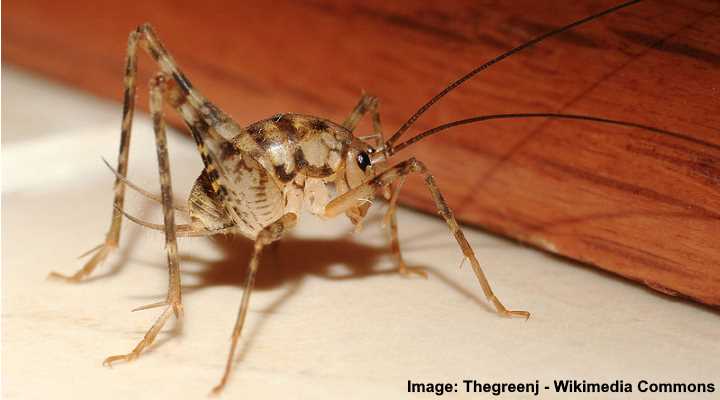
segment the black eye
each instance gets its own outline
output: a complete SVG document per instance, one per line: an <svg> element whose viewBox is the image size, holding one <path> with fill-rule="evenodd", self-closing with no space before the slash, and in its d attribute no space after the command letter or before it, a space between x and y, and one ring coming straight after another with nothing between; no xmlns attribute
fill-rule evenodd
<svg viewBox="0 0 720 400"><path fill-rule="evenodd" d="M362 171L365 171L367 167L371 165L371 161L369 156L367 152L363 152L358 154L357 159L358 166L360 167Z"/></svg>

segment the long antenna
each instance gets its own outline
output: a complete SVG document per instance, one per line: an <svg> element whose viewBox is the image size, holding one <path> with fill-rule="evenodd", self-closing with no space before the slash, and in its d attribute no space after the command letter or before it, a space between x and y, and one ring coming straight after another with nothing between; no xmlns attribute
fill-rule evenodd
<svg viewBox="0 0 720 400"><path fill-rule="evenodd" d="M700 140L684 134L665 130L645 125L629 122L591 116L574 114L548 113L511 113L509 114L496 114L479 116L455 121L438 126L423 132L394 147L393 151L397 152L427 137L457 126L492 120L530 118L547 118L579 120L623 126L642 129L655 133L672 137L697 144L711 147L720 150L720 145Z"/></svg>
<svg viewBox="0 0 720 400"><path fill-rule="evenodd" d="M642 0L632 0L621 4L579 20L567 25L541 35L496 57L474 69L445 88L426 103L411 116L386 142L385 147L388 156L395 152L393 145L416 121L425 112L435 103L447 94L480 72L516 53L534 45L552 36L566 31L593 20L637 3Z"/></svg>

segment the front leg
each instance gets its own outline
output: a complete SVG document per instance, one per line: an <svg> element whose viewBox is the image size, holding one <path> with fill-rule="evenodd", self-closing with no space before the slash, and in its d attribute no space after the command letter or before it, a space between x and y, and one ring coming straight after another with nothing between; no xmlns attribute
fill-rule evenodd
<svg viewBox="0 0 720 400"><path fill-rule="evenodd" d="M383 226L387 227L390 240L390 247L397 266L397 271L404 276L409 276L415 274L423 278L427 279L428 275L426 271L419 267L409 267L404 261L400 247L397 222L397 203L400 192L407 175L403 175L398 178L394 185L389 202L388 209L383 220Z"/></svg>
<svg viewBox="0 0 720 400"><path fill-rule="evenodd" d="M529 318L530 312L523 311L508 310L500 301L494 293L472 249L466 239L460 227L442 195L433 177L423 163L414 158L410 159L400 163L373 178L361 185L337 197L325 207L325 217L333 217L343 212L350 207L353 207L369 198L376 191L404 178L411 173L419 173L424 175L426 184L433 198L439 213L444 219L466 258L470 261L475 274L487 299L492 302L499 314L507 316L517 316Z"/></svg>
<svg viewBox="0 0 720 400"><path fill-rule="evenodd" d="M398 231L396 213L397 199L405 178L401 177L394 185L388 185L384 187L385 191L383 194L386 199L389 199L389 206L382 225L388 228L388 232L390 243L390 248L393 255L398 272L405 276L416 274L427 279L427 273L420 268L408 267L402 257L398 236ZM359 137L362 140L374 139L376 148L384 152L384 137L380 119L378 99L374 96L363 94L361 98L351 113L342 124L353 133L363 116L369 112L372 120L373 134ZM383 160L377 167L383 169L385 164ZM341 194L348 190L348 188L343 188L338 192Z"/></svg>
<svg viewBox="0 0 720 400"><path fill-rule="evenodd" d="M180 318L182 313L181 290L174 211L172 204L172 188L166 135L162 109L163 101L163 92L165 88L167 77L161 73L156 76L151 82L150 97L150 107L156 139L156 143L162 202L164 218L165 247L167 252L169 275L169 286L167 295L164 301L137 308L139 310L165 306L160 316L133 350L129 353L122 355L111 356L105 359L104 364L109 365L117 361L131 361L138 357L143 350L152 344L158 334L170 316L173 311L176 318Z"/></svg>

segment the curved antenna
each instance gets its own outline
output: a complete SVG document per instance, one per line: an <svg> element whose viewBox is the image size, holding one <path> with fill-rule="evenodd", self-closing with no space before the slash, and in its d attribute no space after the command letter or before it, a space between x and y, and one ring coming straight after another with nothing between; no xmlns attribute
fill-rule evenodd
<svg viewBox="0 0 720 400"><path fill-rule="evenodd" d="M419 117L431 107L435 103L451 91L480 72L516 53L534 45L552 36L566 31L593 20L640 2L642 0L631 0L574 22L562 27L543 34L496 57L474 69L445 88L426 103L411 116L386 142L384 147L387 149L388 155L392 155L395 151L393 145L416 121Z"/></svg>
<svg viewBox="0 0 720 400"><path fill-rule="evenodd" d="M508 114L498 114L479 116L455 121L441 125L425 131L394 147L394 152L399 151L427 137L457 126L492 120L528 118L549 118L579 120L609 124L642 129L651 132L706 146L720 150L720 145L700 140L684 134L661 129L646 125L592 116L573 114L547 113L512 113Z"/></svg>

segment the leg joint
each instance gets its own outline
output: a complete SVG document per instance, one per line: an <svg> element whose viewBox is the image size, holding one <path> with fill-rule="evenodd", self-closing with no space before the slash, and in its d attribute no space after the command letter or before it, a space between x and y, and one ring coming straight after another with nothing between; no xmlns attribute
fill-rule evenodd
<svg viewBox="0 0 720 400"><path fill-rule="evenodd" d="M428 169L422 161L418 160L414 157L411 157L408 161L408 172L410 172L426 174L428 173Z"/></svg>
<svg viewBox="0 0 720 400"><path fill-rule="evenodd" d="M152 89L159 88L164 90L166 88L168 81L168 75L162 72L158 72L150 79L149 84L151 88Z"/></svg>
<svg viewBox="0 0 720 400"><path fill-rule="evenodd" d="M360 111L362 113L366 112L368 110L374 111L378 109L379 101L377 97L372 95L364 94L361 100Z"/></svg>
<svg viewBox="0 0 720 400"><path fill-rule="evenodd" d="M147 33L151 33L154 31L150 23L146 22L137 27L136 32L139 34Z"/></svg>

